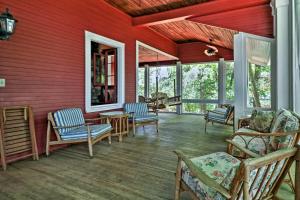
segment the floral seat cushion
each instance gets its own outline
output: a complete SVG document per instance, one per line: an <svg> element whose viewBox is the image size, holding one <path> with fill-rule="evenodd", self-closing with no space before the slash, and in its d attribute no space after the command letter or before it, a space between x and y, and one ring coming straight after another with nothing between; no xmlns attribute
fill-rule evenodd
<svg viewBox="0 0 300 200"><path fill-rule="evenodd" d="M211 178L213 179L227 189L231 188L231 184L235 175L236 171L240 164L239 160L228 154L223 152L215 153L199 157L192 158L191 161L202 171ZM200 199L227 199L221 195L221 194L210 188L204 184L198 179L193 176L190 171L187 167L183 161L182 166L182 178L185 183L189 186Z"/></svg>
<svg viewBox="0 0 300 200"><path fill-rule="evenodd" d="M240 145L241 146L246 148L253 152L258 154L263 155L267 153L267 150L270 139L269 137L254 137L256 138L249 136L238 136L240 135L233 137L232 141ZM241 128L235 133L257 133L259 132L246 128ZM232 155L238 157L244 157L244 155L239 149L235 148L233 148Z"/></svg>

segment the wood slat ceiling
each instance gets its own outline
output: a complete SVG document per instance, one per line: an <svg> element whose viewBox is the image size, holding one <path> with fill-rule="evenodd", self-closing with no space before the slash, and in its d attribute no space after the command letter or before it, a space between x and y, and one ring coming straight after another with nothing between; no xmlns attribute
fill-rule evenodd
<svg viewBox="0 0 300 200"><path fill-rule="evenodd" d="M151 62L166 61L170 61L174 60L174 58L167 56L152 50L142 46L139 46L139 62L142 63Z"/></svg>
<svg viewBox="0 0 300 200"><path fill-rule="evenodd" d="M201 41L209 43L209 39L212 39L212 44L216 45L230 49L233 49L233 37L237 32L237 31L216 27L204 24L184 20L182 21L173 22L152 26L149 27L157 32L158 32L167 37L178 43L185 43L190 42Z"/></svg>
<svg viewBox="0 0 300 200"><path fill-rule="evenodd" d="M128 14L133 17L152 14L165 11L197 4L206 2L211 0L104 0L107 2L117 8Z"/></svg>

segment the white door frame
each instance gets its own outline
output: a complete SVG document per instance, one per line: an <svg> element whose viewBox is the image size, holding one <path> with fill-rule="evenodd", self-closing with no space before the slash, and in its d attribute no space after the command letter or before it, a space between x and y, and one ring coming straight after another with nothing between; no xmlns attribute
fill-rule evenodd
<svg viewBox="0 0 300 200"><path fill-rule="evenodd" d="M139 46L142 46L146 48L156 52L165 56L167 56L175 60L179 60L179 58L165 52L156 48L146 44L140 41L136 40L136 102L138 102L138 81L139 73L138 75L139 71L138 73L139 65Z"/></svg>

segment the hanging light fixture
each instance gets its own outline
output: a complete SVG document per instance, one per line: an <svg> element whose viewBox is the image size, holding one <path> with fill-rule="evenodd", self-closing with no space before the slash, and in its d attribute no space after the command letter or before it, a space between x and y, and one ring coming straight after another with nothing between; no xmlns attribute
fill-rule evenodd
<svg viewBox="0 0 300 200"><path fill-rule="evenodd" d="M204 53L205 55L209 56L213 56L217 54L218 52L218 50L216 46L210 45L205 45L209 48L205 50ZM212 42L212 39L209 39L210 43Z"/></svg>
<svg viewBox="0 0 300 200"><path fill-rule="evenodd" d="M6 7L6 11L1 14L0 17L0 40L8 40L10 36L14 33L16 25L17 20L9 13L9 9L7 8Z"/></svg>

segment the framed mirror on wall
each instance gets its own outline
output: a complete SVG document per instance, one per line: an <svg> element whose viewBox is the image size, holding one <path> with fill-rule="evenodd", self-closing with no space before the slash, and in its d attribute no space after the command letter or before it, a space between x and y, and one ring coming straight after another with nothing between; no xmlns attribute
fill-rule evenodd
<svg viewBox="0 0 300 200"><path fill-rule="evenodd" d="M125 59L124 55L125 49L125 45L122 43L99 35L86 31L85 34L85 43L86 73L85 71L86 81L85 85L86 91L86 112L93 112L113 109L122 108L124 101L124 65Z"/></svg>

